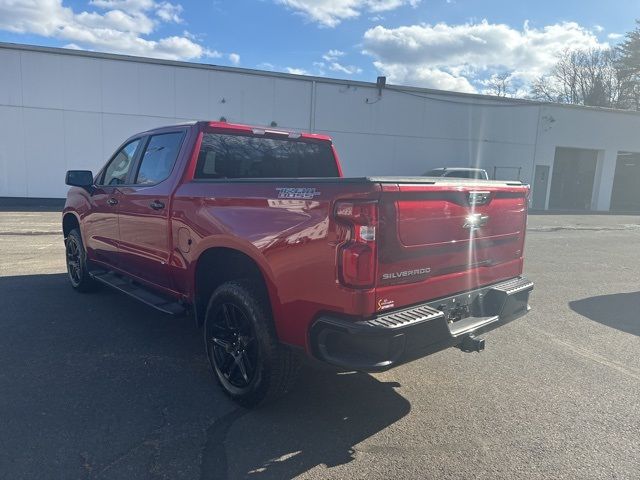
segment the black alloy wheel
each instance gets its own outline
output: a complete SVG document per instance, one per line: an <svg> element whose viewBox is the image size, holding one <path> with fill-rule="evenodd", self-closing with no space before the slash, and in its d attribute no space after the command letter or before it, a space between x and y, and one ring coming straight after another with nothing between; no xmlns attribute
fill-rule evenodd
<svg viewBox="0 0 640 480"><path fill-rule="evenodd" d="M97 289L99 285L90 275L85 251L80 231L76 228L69 232L65 240L66 265L70 282L72 286L76 291L83 292L90 292Z"/></svg>
<svg viewBox="0 0 640 480"><path fill-rule="evenodd" d="M81 252L81 247L78 243L76 237L70 234L66 241L66 261L68 274L73 287L76 288L81 284L83 273L83 258Z"/></svg>
<svg viewBox="0 0 640 480"><path fill-rule="evenodd" d="M241 391L249 387L256 376L258 361L258 347L255 335L251 323L242 309L233 303L226 302L218 304L208 325L208 354L222 382L230 384L226 388Z"/></svg>
<svg viewBox="0 0 640 480"><path fill-rule="evenodd" d="M266 289L263 284L253 279L236 279L222 284L211 294L204 319L204 337L207 356L214 376L225 394L243 407L251 408L268 403L284 395L294 385L300 365L300 356L287 346L280 344L276 332Z"/></svg>

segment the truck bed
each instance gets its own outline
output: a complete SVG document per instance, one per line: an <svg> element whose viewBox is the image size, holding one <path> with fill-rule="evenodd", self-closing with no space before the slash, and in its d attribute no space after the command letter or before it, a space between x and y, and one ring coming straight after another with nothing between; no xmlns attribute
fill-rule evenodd
<svg viewBox="0 0 640 480"><path fill-rule="evenodd" d="M438 177L409 176L365 176L361 177L296 178L230 178L208 179L194 179L193 182L202 183L313 183L366 184L376 183L381 184L398 184L402 183L409 184L440 185L466 185L475 184L481 186L493 187L508 186L521 186L522 182L515 180L511 181L495 180L485 180Z"/></svg>

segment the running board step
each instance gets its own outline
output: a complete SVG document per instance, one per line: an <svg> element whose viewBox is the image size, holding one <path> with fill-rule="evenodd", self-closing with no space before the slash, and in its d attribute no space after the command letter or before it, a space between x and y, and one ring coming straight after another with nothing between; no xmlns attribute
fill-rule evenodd
<svg viewBox="0 0 640 480"><path fill-rule="evenodd" d="M458 321L449 324L449 328L452 336L459 337L469 333L471 333L477 329L498 321L500 317L496 315L497 316L477 317L467 317Z"/></svg>
<svg viewBox="0 0 640 480"><path fill-rule="evenodd" d="M491 286L491 290L496 290L507 294L508 295L513 295L520 292L525 291L529 291L533 290L533 282L525 278L520 277L497 284Z"/></svg>
<svg viewBox="0 0 640 480"><path fill-rule="evenodd" d="M89 273L93 279L122 292L164 313L171 315L179 316L186 313L186 308L178 302L173 301L158 294L111 271L97 270L92 270Z"/></svg>
<svg viewBox="0 0 640 480"><path fill-rule="evenodd" d="M434 320L445 317L443 312L427 305L424 305L407 309L359 322L365 325L371 327L388 329L401 328L416 324Z"/></svg>

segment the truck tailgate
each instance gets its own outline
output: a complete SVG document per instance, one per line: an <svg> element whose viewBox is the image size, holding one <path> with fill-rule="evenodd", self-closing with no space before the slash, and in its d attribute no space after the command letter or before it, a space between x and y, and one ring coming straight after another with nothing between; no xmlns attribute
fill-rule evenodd
<svg viewBox="0 0 640 480"><path fill-rule="evenodd" d="M455 294L517 276L522 273L523 253L526 222L528 187L515 183L474 181L437 181L430 183L383 183L380 201L380 225L376 295L377 310L401 307Z"/></svg>

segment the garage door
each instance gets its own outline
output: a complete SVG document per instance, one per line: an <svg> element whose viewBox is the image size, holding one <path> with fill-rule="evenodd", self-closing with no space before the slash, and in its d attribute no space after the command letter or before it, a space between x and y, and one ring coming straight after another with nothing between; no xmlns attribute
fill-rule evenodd
<svg viewBox="0 0 640 480"><path fill-rule="evenodd" d="M596 168L598 151L594 150L558 147L556 149L551 181L551 191L549 199L549 208L555 209L578 210L589 210L591 206L592 195Z"/></svg>
<svg viewBox="0 0 640 480"><path fill-rule="evenodd" d="M620 211L640 211L640 153L626 152L619 152L617 159L610 209Z"/></svg>

